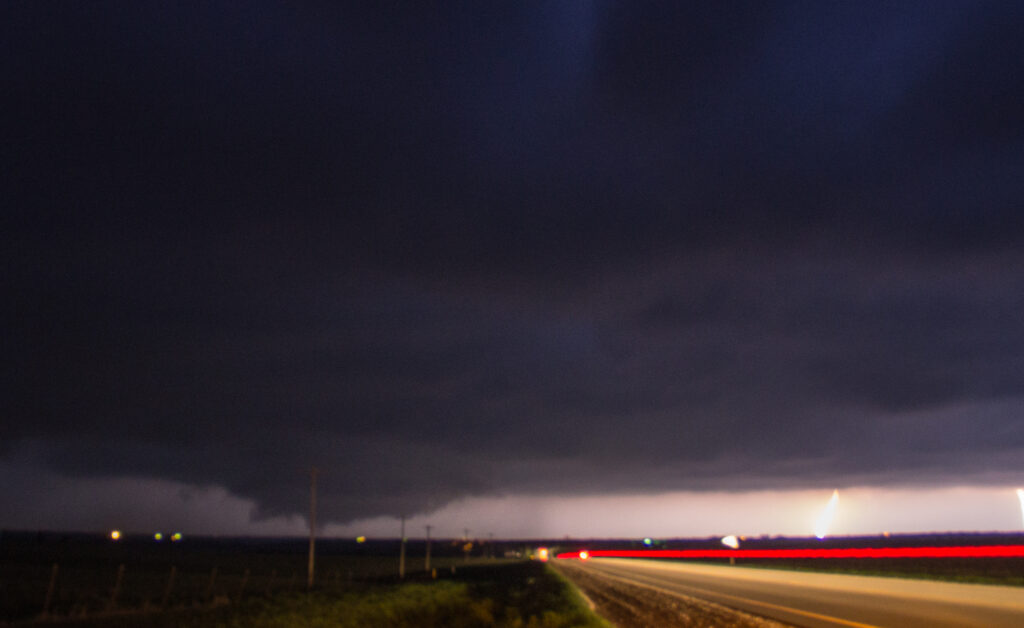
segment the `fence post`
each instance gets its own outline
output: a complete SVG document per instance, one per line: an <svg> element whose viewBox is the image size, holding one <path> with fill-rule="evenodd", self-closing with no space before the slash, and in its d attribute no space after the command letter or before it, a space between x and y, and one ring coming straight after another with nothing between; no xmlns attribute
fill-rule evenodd
<svg viewBox="0 0 1024 628"><path fill-rule="evenodd" d="M52 566L51 575L41 615L42 618L46 618L49 614L49 611L55 591L56 584L58 573L58 564L54 563Z"/></svg>
<svg viewBox="0 0 1024 628"><path fill-rule="evenodd" d="M250 576L250 570L245 568L243 575L241 584L239 588L237 602L240 603L247 583Z"/></svg>
<svg viewBox="0 0 1024 628"><path fill-rule="evenodd" d="M205 594L206 601L211 601L213 598L213 592L217 574L218 571L217 566L214 566L211 571L210 576Z"/></svg>
<svg viewBox="0 0 1024 628"><path fill-rule="evenodd" d="M172 565L166 586L163 595L160 606L161 610L165 610L169 601L175 583L176 573L176 566Z"/></svg>
<svg viewBox="0 0 1024 628"><path fill-rule="evenodd" d="M404 514L401 518L400 548L399 567L399 578L404 580L405 574L405 561L406 549L405 526L405 517Z"/></svg>
<svg viewBox="0 0 1024 628"><path fill-rule="evenodd" d="M277 574L277 570L275 568L271 573L268 584L266 590L266 595L269 597L272 593L274 587Z"/></svg>
<svg viewBox="0 0 1024 628"><path fill-rule="evenodd" d="M116 580L108 605L107 612L113 612L116 607L118 598L122 583L125 570L125 566L123 563L119 565Z"/></svg>

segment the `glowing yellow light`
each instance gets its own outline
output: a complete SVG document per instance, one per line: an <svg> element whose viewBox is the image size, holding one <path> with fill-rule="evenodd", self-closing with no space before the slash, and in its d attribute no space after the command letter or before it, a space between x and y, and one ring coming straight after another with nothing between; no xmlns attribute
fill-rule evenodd
<svg viewBox="0 0 1024 628"><path fill-rule="evenodd" d="M822 539L824 538L833 519L839 500L838 490L835 489L828 503L815 524L814 531L817 538Z"/></svg>
<svg viewBox="0 0 1024 628"><path fill-rule="evenodd" d="M364 536L359 536L357 537L356 538L356 542L361 544L366 542L366 537Z"/></svg>
<svg viewBox="0 0 1024 628"><path fill-rule="evenodd" d="M540 547L537 552L538 559L541 561L547 561L549 558L549 550L545 547Z"/></svg>
<svg viewBox="0 0 1024 628"><path fill-rule="evenodd" d="M121 533L120 531L115 529L110 532L110 538L115 541L120 539L121 537Z"/></svg>
<svg viewBox="0 0 1024 628"><path fill-rule="evenodd" d="M722 544L732 549L738 549L740 543L738 538L734 535L729 535L722 538L721 541Z"/></svg>
<svg viewBox="0 0 1024 628"><path fill-rule="evenodd" d="M176 532L171 536L171 540L175 542L182 540L182 533L178 532Z"/></svg>
<svg viewBox="0 0 1024 628"><path fill-rule="evenodd" d="M589 557L589 552L586 550L581 550L579 553L579 559L582 560L587 560Z"/></svg>
<svg viewBox="0 0 1024 628"><path fill-rule="evenodd" d="M156 532L154 535L154 540L158 541L162 541L163 539L163 534L160 532Z"/></svg>

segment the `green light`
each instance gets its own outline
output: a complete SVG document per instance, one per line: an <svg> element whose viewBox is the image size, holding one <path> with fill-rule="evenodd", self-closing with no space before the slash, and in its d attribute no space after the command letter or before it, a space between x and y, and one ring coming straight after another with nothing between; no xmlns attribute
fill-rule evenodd
<svg viewBox="0 0 1024 628"><path fill-rule="evenodd" d="M651 538L648 537L643 539L643 544L646 546L651 546L653 542Z"/></svg>

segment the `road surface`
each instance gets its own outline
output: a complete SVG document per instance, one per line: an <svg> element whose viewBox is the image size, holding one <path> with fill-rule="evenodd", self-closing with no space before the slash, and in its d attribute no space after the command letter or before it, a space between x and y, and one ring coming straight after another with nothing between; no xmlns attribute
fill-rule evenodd
<svg viewBox="0 0 1024 628"><path fill-rule="evenodd" d="M644 586L664 593L694 597L800 626L886 626L935 628L949 626L1024 627L1024 588L904 579L828 574L636 559L598 558L572 562L594 576Z"/></svg>

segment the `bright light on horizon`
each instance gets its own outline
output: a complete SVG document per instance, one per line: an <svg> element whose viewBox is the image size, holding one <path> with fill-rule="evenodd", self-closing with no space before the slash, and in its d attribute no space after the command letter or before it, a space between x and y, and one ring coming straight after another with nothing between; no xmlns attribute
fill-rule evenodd
<svg viewBox="0 0 1024 628"><path fill-rule="evenodd" d="M1022 520L1022 527L1024 527L1024 489L1018 488L1016 491L1021 506Z"/></svg>
<svg viewBox="0 0 1024 628"><path fill-rule="evenodd" d="M819 517L814 527L815 536L819 539L823 539L826 535L835 515L839 499L838 489L835 489L825 508Z"/></svg>

